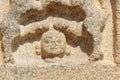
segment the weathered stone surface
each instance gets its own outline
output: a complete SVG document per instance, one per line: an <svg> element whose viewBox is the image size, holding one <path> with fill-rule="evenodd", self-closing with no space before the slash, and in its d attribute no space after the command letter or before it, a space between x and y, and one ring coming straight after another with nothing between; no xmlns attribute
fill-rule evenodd
<svg viewBox="0 0 120 80"><path fill-rule="evenodd" d="M116 53L117 57L116 55L116 62L119 63L120 63L120 1L118 0L116 0L116 19L115 17L116 21L116 37L117 35L116 46L117 50Z"/></svg>
<svg viewBox="0 0 120 80"><path fill-rule="evenodd" d="M45 31L47 29L45 28L50 29L50 27L53 27L61 31L68 36L68 40L71 37L76 37L74 38L78 44L79 42L80 37L89 37L89 35L82 35L82 29L86 30L87 32L84 34L88 33L90 34L92 39L93 39L93 44L91 45L93 49L93 51L91 55L90 56L90 60L96 61L95 60L103 59L104 54L103 53L100 46L102 41L102 32L104 29L106 21L109 18L110 14L105 12L100 4L97 0L96 1L78 0L75 4L74 1L68 1L69 3L61 1L56 1L58 0L53 1L49 0L44 2L38 1L40 5L41 6L37 6L30 3L38 4L34 2L37 2L32 0L20 1L14 0L13 3L11 0L11 12L8 17L4 20L2 21L1 26L1 31L3 35L3 42L5 57L4 62L9 62L14 63L14 60L12 56L12 43L15 38L19 36L19 37L23 36L24 38L24 34L33 33L35 34L36 29L41 30L41 33ZM71 11L69 10L71 10L73 6L77 7ZM78 14L79 18L73 16L76 14ZM69 20L69 16L71 15L71 20ZM57 13L53 10L57 10L58 14ZM31 19L28 17L32 16ZM37 22L36 21L35 23L36 19L38 19ZM41 14L39 15L35 16L37 15L36 14ZM53 16L54 17L49 17L49 16ZM34 13L33 11L37 11ZM65 7L67 6L69 6L70 7ZM60 18L58 17L62 17L63 18ZM63 7L63 8L61 7L62 5ZM51 12L51 13L48 12L52 11ZM31 26L29 26L26 25L30 25ZM21 28L22 25L22 30ZM89 9L88 7L89 5ZM33 10L32 12L32 8ZM74 42L74 40L72 41ZM72 44L74 45L74 43ZM45 3L47 4L44 4ZM64 9L65 8L65 11ZM44 17L46 18L43 18ZM70 43L71 45L71 42Z"/></svg>
<svg viewBox="0 0 120 80"><path fill-rule="evenodd" d="M119 66L115 66L120 63L120 53L119 42L120 44L119 28L120 4L120 0L2 0L0 3L0 61L0 79L3 80L57 80L55 79L62 80L115 80L119 80Z"/></svg>
<svg viewBox="0 0 120 80"><path fill-rule="evenodd" d="M32 66L28 66L24 67L19 65L20 66L16 65L3 65L5 66L1 66L0 71L4 73L0 74L0 79L3 80L29 80L27 79L32 80L118 80L120 79L119 72L120 74L120 70L119 66L115 67L105 66L107 67L102 66L88 65L81 65L67 66L63 65L59 66L60 67L54 65L47 67Z"/></svg>
<svg viewBox="0 0 120 80"><path fill-rule="evenodd" d="M64 34L61 33L55 30L50 30L44 33L43 34L41 38L41 54L42 58L48 58L61 57L61 59L64 55L66 50L66 44L67 46L66 41L66 39L64 35Z"/></svg>

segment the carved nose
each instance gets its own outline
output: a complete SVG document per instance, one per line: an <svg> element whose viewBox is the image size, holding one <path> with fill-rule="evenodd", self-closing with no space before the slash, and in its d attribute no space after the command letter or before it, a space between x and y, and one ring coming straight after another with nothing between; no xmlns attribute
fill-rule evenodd
<svg viewBox="0 0 120 80"><path fill-rule="evenodd" d="M54 44L57 45L58 44L55 40Z"/></svg>
<svg viewBox="0 0 120 80"><path fill-rule="evenodd" d="M56 48L56 47L58 43L54 41L52 45L52 48Z"/></svg>

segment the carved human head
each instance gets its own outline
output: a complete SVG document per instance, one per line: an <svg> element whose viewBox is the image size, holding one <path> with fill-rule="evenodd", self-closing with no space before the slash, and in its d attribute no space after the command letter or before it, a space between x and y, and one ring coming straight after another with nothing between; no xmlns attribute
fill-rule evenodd
<svg viewBox="0 0 120 80"><path fill-rule="evenodd" d="M41 52L42 58L50 58L59 57L63 57L65 53L66 49L66 39L63 33L60 32L55 30L50 30L44 33L43 34L41 38Z"/></svg>

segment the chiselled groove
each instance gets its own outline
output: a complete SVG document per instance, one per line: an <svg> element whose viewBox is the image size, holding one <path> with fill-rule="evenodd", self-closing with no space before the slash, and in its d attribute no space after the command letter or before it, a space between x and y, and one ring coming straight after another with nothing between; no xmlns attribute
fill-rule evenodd
<svg viewBox="0 0 120 80"><path fill-rule="evenodd" d="M118 50L117 52L118 47L117 42L117 22L116 24L117 20L116 16L117 18L116 13L116 7L117 9L116 4L116 0L111 0L112 11L113 15L113 25L114 29L113 27L113 32L114 42L113 40L114 48L114 55L113 53L114 60L117 64L118 60L117 62L118 55Z"/></svg>

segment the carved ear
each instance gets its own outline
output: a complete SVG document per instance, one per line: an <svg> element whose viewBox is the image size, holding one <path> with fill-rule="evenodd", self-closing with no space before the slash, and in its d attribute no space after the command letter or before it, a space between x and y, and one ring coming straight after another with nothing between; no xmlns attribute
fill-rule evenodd
<svg viewBox="0 0 120 80"><path fill-rule="evenodd" d="M68 56L71 54L71 48L68 44L66 47L65 55Z"/></svg>
<svg viewBox="0 0 120 80"><path fill-rule="evenodd" d="M35 51L37 55L41 55L41 42L40 42L36 44L35 47Z"/></svg>

